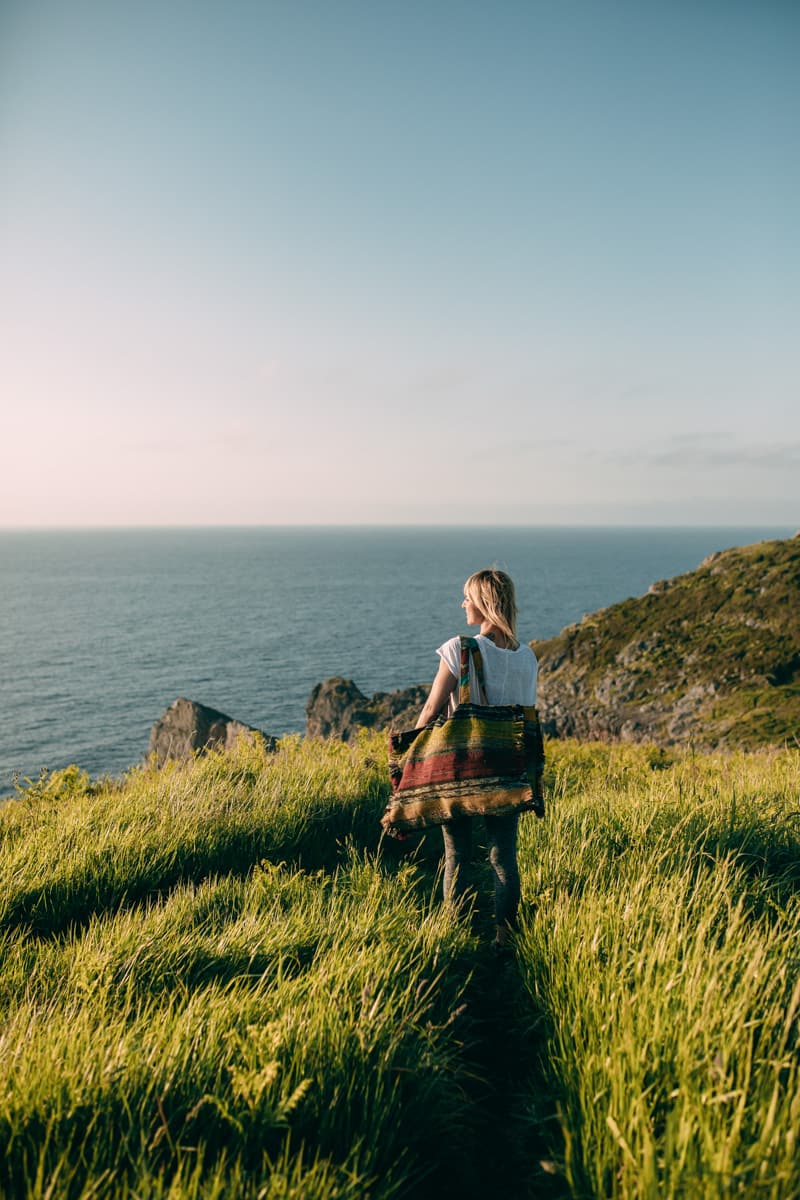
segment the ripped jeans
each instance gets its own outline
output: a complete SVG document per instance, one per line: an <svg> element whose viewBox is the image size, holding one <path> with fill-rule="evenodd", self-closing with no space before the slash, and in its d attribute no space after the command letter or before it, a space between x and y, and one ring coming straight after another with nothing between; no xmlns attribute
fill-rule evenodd
<svg viewBox="0 0 800 1200"><path fill-rule="evenodd" d="M490 864L494 878L495 921L497 925L513 927L516 917L520 899L520 885L517 861L517 830L519 814L514 812L498 816L485 816ZM444 873L444 896L446 901L458 901L471 890L470 865L473 817L462 817L442 824L445 854Z"/></svg>

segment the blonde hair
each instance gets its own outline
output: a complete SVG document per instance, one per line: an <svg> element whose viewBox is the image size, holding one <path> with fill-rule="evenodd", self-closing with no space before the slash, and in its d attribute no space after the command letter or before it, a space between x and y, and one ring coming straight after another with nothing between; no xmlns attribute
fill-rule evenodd
<svg viewBox="0 0 800 1200"><path fill-rule="evenodd" d="M517 610L514 583L504 571L490 568L477 571L468 578L465 584L465 592L487 620L499 629L512 644L515 649L518 644L516 633Z"/></svg>

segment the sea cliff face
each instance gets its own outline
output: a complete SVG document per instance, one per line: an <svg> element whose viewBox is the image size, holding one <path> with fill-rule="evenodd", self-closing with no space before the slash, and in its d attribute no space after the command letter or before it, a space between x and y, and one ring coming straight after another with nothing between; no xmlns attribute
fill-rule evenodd
<svg viewBox="0 0 800 1200"><path fill-rule="evenodd" d="M588 615L550 640L531 643L540 661L539 709L546 729L551 735L663 743L690 742L699 746L753 746L794 740L800 727L800 534L791 539L765 542L713 554L692 572L653 584L647 594Z"/></svg>
<svg viewBox="0 0 800 1200"><path fill-rule="evenodd" d="M539 709L547 735L670 744L689 743L702 747L795 743L800 727L800 534L791 539L762 542L713 554L690 573L652 584L647 594L588 615L550 640L531 643L539 659ZM376 729L413 725L428 691L423 686L366 698L352 681L334 677L316 686L307 705L307 734L352 740L361 726Z"/></svg>

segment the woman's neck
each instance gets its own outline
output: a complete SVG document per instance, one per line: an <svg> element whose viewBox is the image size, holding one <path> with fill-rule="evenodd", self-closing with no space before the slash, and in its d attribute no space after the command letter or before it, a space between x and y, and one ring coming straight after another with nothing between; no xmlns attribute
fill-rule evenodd
<svg viewBox="0 0 800 1200"><path fill-rule="evenodd" d="M516 643L512 642L503 631L489 622L482 622L480 628L479 633L493 642L500 648L516 649Z"/></svg>

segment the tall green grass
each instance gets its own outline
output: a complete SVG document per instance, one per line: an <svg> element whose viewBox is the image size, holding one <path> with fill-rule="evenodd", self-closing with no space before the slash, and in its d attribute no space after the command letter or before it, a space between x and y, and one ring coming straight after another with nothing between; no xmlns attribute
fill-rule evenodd
<svg viewBox="0 0 800 1200"><path fill-rule="evenodd" d="M0 883L3 934L0 1001L4 1013L0 1038L0 1189L12 1196L160 1195L393 1196L424 1179L435 1165L438 1146L464 1106L458 1036L454 1036L468 972L451 964L466 951L469 934L453 915L434 906L411 865L384 867L353 845L359 833L376 844L382 775L365 753L289 741L275 757L256 744L161 772L135 771L123 785L92 789L73 772L63 779L66 797L49 780L4 810Z"/></svg>
<svg viewBox="0 0 800 1200"><path fill-rule="evenodd" d="M538 898L538 909L527 917L519 941L519 961L526 988L548 1031L546 1071L560 1107L567 1177L576 1196L665 1197L800 1196L800 1162L795 1147L800 1124L798 1013L800 1002L800 767L797 752L682 757L670 765L641 749L564 747L556 751L553 817L536 839L524 836L522 856L527 891Z"/></svg>
<svg viewBox="0 0 800 1200"><path fill-rule="evenodd" d="M437 902L438 834L399 850L380 842L378 821L387 792L384 738L365 736L356 747L287 739L273 755L257 742L161 770L138 768L121 781L93 784L75 768L40 781L0 812L0 1194L10 1197L304 1197L478 1196L495 1187L511 1197L703 1197L800 1195L795 1138L799 1128L800 773L796 751L699 757L644 748L549 744L547 820L523 819L520 852L525 904L513 954L497 963L487 948L491 917L485 868L474 922Z"/></svg>
<svg viewBox="0 0 800 1200"><path fill-rule="evenodd" d="M136 768L123 784L94 787L73 768L56 778L31 786L20 803L9 805L0 828L4 858L0 872L0 925L23 925L42 934L62 931L92 913L149 900L180 883L222 873L244 875L263 858L290 862L307 870L334 867L340 858L339 843L349 838L360 846L374 849L379 841L374 812L382 811L385 786L380 766L365 753L356 756L338 742L323 749L296 739L285 739L278 754L267 753L262 742L242 745L236 754L210 754L187 766L172 762L162 769Z"/></svg>

